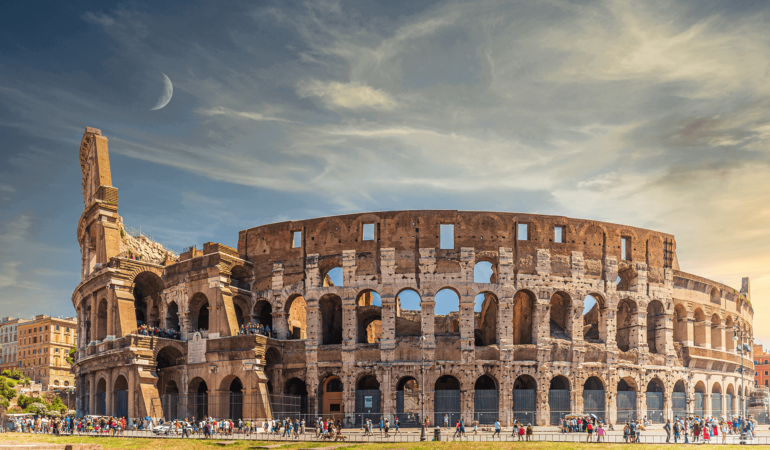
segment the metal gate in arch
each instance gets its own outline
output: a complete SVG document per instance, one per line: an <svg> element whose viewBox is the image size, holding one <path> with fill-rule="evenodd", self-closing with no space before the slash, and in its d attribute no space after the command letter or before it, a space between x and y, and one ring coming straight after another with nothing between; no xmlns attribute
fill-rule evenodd
<svg viewBox="0 0 770 450"><path fill-rule="evenodd" d="M685 392L672 392L672 406L673 414L675 418L682 418L687 416L687 400Z"/></svg>
<svg viewBox="0 0 770 450"><path fill-rule="evenodd" d="M605 390L583 390L583 401L584 405L583 412L586 414L592 414L606 422L605 413Z"/></svg>
<svg viewBox="0 0 770 450"><path fill-rule="evenodd" d="M664 394L661 392L646 392L647 413L647 417L650 422L655 423L664 423Z"/></svg>
<svg viewBox="0 0 770 450"><path fill-rule="evenodd" d="M123 417L128 418L128 390L117 390L116 393L116 417Z"/></svg>
<svg viewBox="0 0 770 450"><path fill-rule="evenodd" d="M617 423L626 423L637 419L637 395L636 391L619 391L616 396L617 408Z"/></svg>
<svg viewBox="0 0 770 450"><path fill-rule="evenodd" d="M355 407L355 422L356 426L362 426L365 419L371 419L373 423L378 424L381 416L381 390L355 390L355 396L356 400Z"/></svg>
<svg viewBox="0 0 770 450"><path fill-rule="evenodd" d="M434 424L437 426L444 426L444 416L448 415L450 428L454 427L457 421L459 421L461 417L461 391L457 390L436 390L434 393Z"/></svg>
<svg viewBox="0 0 770 450"><path fill-rule="evenodd" d="M474 418L481 424L493 424L498 420L499 412L499 400L498 390L474 390Z"/></svg>
<svg viewBox="0 0 770 450"><path fill-rule="evenodd" d="M571 413L570 401L571 403L570 395L570 391L566 390L549 390L550 425L558 425L560 419Z"/></svg>
<svg viewBox="0 0 770 450"><path fill-rule="evenodd" d="M536 391L531 389L513 389L513 418L524 424L536 424Z"/></svg>

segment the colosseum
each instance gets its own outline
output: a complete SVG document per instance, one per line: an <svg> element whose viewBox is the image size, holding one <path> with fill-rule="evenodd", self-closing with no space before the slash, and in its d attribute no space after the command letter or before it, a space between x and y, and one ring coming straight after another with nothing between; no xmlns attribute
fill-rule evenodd
<svg viewBox="0 0 770 450"><path fill-rule="evenodd" d="M740 380L741 357L733 337L736 332L753 341L749 280L745 277L739 289L679 270L674 235L627 226L556 216L495 212L433 211L394 211L353 214L263 225L239 232L236 248L209 242L177 254L124 226L118 211L117 189L112 186L107 139L98 129L86 128L80 149L85 207L76 232L82 252L82 279L72 295L81 339L74 369L78 390L78 413L175 418L211 416L258 419L279 416L336 417L353 426L367 417L398 417L404 426L425 419L442 424L444 416L507 424L517 419L544 426L569 413L593 413L612 423L646 416L655 423L686 414L725 416L736 412L753 376L753 361L744 357L746 383ZM143 325L176 331L177 335L150 336L137 332ZM241 333L246 324L260 324L265 334Z"/></svg>

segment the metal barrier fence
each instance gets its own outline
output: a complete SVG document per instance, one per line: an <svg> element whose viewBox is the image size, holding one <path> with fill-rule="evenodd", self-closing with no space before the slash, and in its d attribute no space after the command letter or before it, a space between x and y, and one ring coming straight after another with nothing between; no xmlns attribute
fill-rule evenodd
<svg viewBox="0 0 770 450"><path fill-rule="evenodd" d="M506 426L498 436L488 429L474 433L472 429L466 429L465 436L457 436L454 429L449 430L432 428L426 430L427 441L437 438L442 441L469 442L510 442L522 440L529 440L537 442L585 442L589 439L594 442L621 443L627 442L622 435L622 431L616 430L600 438L596 433L590 436L582 432L564 433L536 430L530 437L514 435L512 428ZM256 442L321 442L329 440L306 427L305 432L294 436L281 430L277 432L264 432L261 425L249 432L235 428L232 433L215 432L212 437L216 439L241 440ZM371 435L366 435L359 430L342 429L347 442L364 443L389 443L420 442L420 433L418 429L400 430L396 432L392 429L387 433L377 430ZM131 438L184 439L182 432L172 428L167 435L165 429L157 433L147 430L124 430L113 439ZM643 431L638 442L650 444L664 444L667 440L666 435L659 431L655 433ZM747 438L746 445L770 445L770 436L761 435ZM740 435L728 434L725 440L727 444L740 444ZM187 437L195 439L204 439L203 434L199 431L190 431ZM82 435L100 436L104 439L112 438L111 433L83 433ZM712 439L712 443L722 444L722 434ZM673 436L668 440L673 444ZM689 442L693 442L692 436Z"/></svg>
<svg viewBox="0 0 770 450"><path fill-rule="evenodd" d="M637 419L637 395L636 391L619 391L616 396L617 402L617 423L627 423Z"/></svg>
<svg viewBox="0 0 770 450"><path fill-rule="evenodd" d="M550 423L552 425L558 425L560 420L571 413L571 404L570 391L566 390L549 390Z"/></svg>
<svg viewBox="0 0 770 450"><path fill-rule="evenodd" d="M652 423L665 423L664 406L664 394L661 392L646 392L647 414L648 421Z"/></svg>
<svg viewBox="0 0 770 450"><path fill-rule="evenodd" d="M536 391L531 389L513 389L513 418L524 424L537 424L536 403Z"/></svg>

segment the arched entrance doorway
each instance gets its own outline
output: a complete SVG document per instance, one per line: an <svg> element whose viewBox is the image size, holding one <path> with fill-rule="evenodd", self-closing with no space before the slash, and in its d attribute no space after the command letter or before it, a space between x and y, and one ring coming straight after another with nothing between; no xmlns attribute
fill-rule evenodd
<svg viewBox="0 0 770 450"><path fill-rule="evenodd" d="M396 411L400 421L406 426L413 426L420 423L418 419L420 412L419 386L415 378L411 377L407 377L400 379L397 385Z"/></svg>
<svg viewBox="0 0 770 450"><path fill-rule="evenodd" d="M447 416L450 424L456 423L461 418L461 398L460 383L458 379L450 375L443 375L436 380L434 387L434 423L438 426L444 423L444 417Z"/></svg>
<svg viewBox="0 0 770 450"><path fill-rule="evenodd" d="M298 418L307 415L308 396L306 383L300 379L295 377L287 381L283 390L283 395L271 395L274 404L272 408L274 417L282 419L288 417Z"/></svg>
<svg viewBox="0 0 770 450"><path fill-rule="evenodd" d="M675 383L674 389L672 393L672 408L674 419L687 417L687 402L686 389L685 384L683 380L680 380Z"/></svg>
<svg viewBox="0 0 770 450"><path fill-rule="evenodd" d="M570 387L569 380L564 376L560 375L553 378L550 383L549 394L550 422L551 425L558 425L560 420L571 413L571 408Z"/></svg>
<svg viewBox="0 0 770 450"><path fill-rule="evenodd" d="M170 420L179 419L179 390L175 381L169 380L161 392L161 403L163 411L163 415L166 420Z"/></svg>
<svg viewBox="0 0 770 450"><path fill-rule="evenodd" d="M695 385L694 400L694 414L700 417L704 417L705 413L705 397L706 389L705 385L701 380Z"/></svg>
<svg viewBox="0 0 770 450"><path fill-rule="evenodd" d="M194 378L190 383L188 387L188 416L200 419L209 414L208 405L208 388L206 382L200 378Z"/></svg>
<svg viewBox="0 0 770 450"><path fill-rule="evenodd" d="M179 326L178 306L176 302L171 301L167 307L165 320L166 324L166 327L176 331L180 331Z"/></svg>
<svg viewBox="0 0 770 450"><path fill-rule="evenodd" d="M593 414L605 421L605 389L602 380L597 377L593 376L586 380L583 386L583 412L586 414Z"/></svg>
<svg viewBox="0 0 770 450"><path fill-rule="evenodd" d="M533 377L526 375L521 375L514 381L513 396L513 418L524 423L536 423L536 396L537 384Z"/></svg>
<svg viewBox="0 0 770 450"><path fill-rule="evenodd" d="M646 394L647 417L650 422L655 423L664 423L664 386L661 380L657 378L653 378L648 384Z"/></svg>
<svg viewBox="0 0 770 450"><path fill-rule="evenodd" d="M355 420L356 426L361 426L366 419L371 419L373 423L378 423L381 412L381 396L380 385L375 376L371 375L367 375L360 379L356 385L355 400Z"/></svg>
<svg viewBox="0 0 770 450"><path fill-rule="evenodd" d="M487 375L483 375L476 380L474 387L474 418L481 424L493 424L498 420L499 414L499 392L497 383L495 379Z"/></svg>
<svg viewBox="0 0 770 450"><path fill-rule="evenodd" d="M712 410L711 415L715 417L723 416L722 403L722 391L720 383L715 383L712 387L712 392L711 396L712 406L711 404Z"/></svg>
<svg viewBox="0 0 770 450"><path fill-rule="evenodd" d="M618 423L625 423L637 419L637 394L636 387L632 379L621 379L617 387L617 393L616 397L617 403L617 419Z"/></svg>
<svg viewBox="0 0 770 450"><path fill-rule="evenodd" d="M115 398L115 415L118 417L124 417L128 420L128 383L124 375L117 376L114 386Z"/></svg>
<svg viewBox="0 0 770 450"><path fill-rule="evenodd" d="M106 392L107 388L105 379L101 378L97 383L96 390L96 415L106 415Z"/></svg>
<svg viewBox="0 0 770 450"><path fill-rule="evenodd" d="M334 376L327 378L321 386L322 415L326 418L335 420L338 419L342 420L344 416L344 408L342 402L342 398L343 384L339 377Z"/></svg>
<svg viewBox="0 0 770 450"><path fill-rule="evenodd" d="M242 420L243 416L243 386L241 380L236 377L231 382L229 386L229 418L234 421Z"/></svg>

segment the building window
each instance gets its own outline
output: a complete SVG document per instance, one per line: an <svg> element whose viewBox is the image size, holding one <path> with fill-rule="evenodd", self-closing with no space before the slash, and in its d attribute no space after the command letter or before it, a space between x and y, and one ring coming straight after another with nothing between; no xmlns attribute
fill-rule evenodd
<svg viewBox="0 0 770 450"><path fill-rule="evenodd" d="M768 374L768 371L765 371L764 375L765 373L765 376L768 376L769 372Z"/></svg>
<svg viewBox="0 0 770 450"><path fill-rule="evenodd" d="M69 327L66 327L65 329L65 333L69 333L70 329L69 331Z"/></svg>
<svg viewBox="0 0 770 450"><path fill-rule="evenodd" d="M627 237L621 237L621 260L631 260L631 238Z"/></svg>
<svg viewBox="0 0 770 450"><path fill-rule="evenodd" d="M300 248L302 245L302 232L300 231L294 231L293 234L292 248Z"/></svg>
<svg viewBox="0 0 770 450"><path fill-rule="evenodd" d="M522 223L521 223L517 225L517 240L522 241L527 241L528 239L528 224Z"/></svg>
<svg viewBox="0 0 770 450"><path fill-rule="evenodd" d="M454 224L440 224L440 249L454 249Z"/></svg>
<svg viewBox="0 0 770 450"><path fill-rule="evenodd" d="M363 224L363 233L362 240L365 241L374 241L375 239L375 224L373 223L365 223L367 224Z"/></svg>
<svg viewBox="0 0 770 450"><path fill-rule="evenodd" d="M557 243L563 243L564 241L564 227L562 226L555 226L554 229L554 242Z"/></svg>
<svg viewBox="0 0 770 450"><path fill-rule="evenodd" d="M60 327L58 324L56 327L56 331L60 331Z"/></svg>

